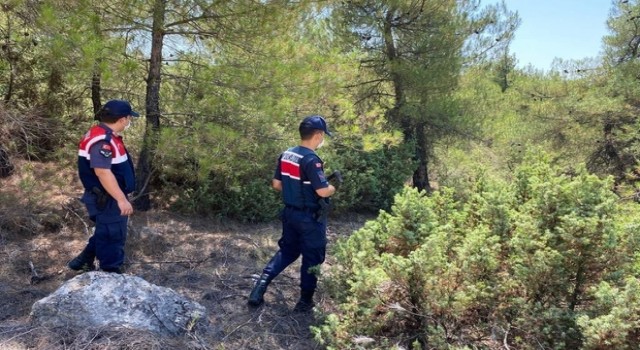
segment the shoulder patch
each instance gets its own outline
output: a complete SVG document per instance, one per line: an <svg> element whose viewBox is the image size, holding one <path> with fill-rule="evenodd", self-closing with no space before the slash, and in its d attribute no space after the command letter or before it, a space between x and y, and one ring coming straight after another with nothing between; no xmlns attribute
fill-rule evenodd
<svg viewBox="0 0 640 350"><path fill-rule="evenodd" d="M315 167L318 168L322 168L322 163L319 163L319 162L315 164Z"/></svg>
<svg viewBox="0 0 640 350"><path fill-rule="evenodd" d="M113 154L111 145L106 143L105 144L104 143L99 151L100 154L106 158L111 158Z"/></svg>

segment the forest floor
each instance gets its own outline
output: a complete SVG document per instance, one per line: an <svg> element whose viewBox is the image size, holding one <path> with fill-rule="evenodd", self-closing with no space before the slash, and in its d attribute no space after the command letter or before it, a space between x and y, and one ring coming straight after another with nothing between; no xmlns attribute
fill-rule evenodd
<svg viewBox="0 0 640 350"><path fill-rule="evenodd" d="M66 263L82 249L89 236L89 222L83 205L79 200L81 189L72 169L62 172L55 165L24 163L19 165L15 176L0 180L0 349L12 350L25 349L49 350L62 349L288 349L323 349L315 339L310 327L321 324L323 315L332 309L331 301L324 292L321 284L315 298L317 306L315 313L296 313L292 311L299 295L299 260L273 281L265 297L266 303L257 308L248 307L247 298L256 276L275 251L280 233L280 221L258 224L241 224L218 219L184 216L163 210L134 213L130 220L125 273L138 276L153 284L170 288L206 307L211 328L206 334L189 334L179 338L168 339L139 331L86 328L82 329L49 330L31 324L29 314L33 303L51 293L77 274L66 267ZM331 218L328 227L329 249L324 271L332 264L331 249L332 243L360 228L369 217L352 215L347 218Z"/></svg>

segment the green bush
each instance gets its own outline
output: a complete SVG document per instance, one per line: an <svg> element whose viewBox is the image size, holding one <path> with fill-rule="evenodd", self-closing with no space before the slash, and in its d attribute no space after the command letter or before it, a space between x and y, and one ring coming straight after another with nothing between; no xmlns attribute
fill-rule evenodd
<svg viewBox="0 0 640 350"><path fill-rule="evenodd" d="M228 218L244 222L263 222L276 218L281 205L279 194L271 188L270 180L263 179L253 180L247 180L247 183L227 188L220 186L214 181L199 183L197 187L189 188L174 204L174 209L181 211L195 213L206 216L214 216L222 218Z"/></svg>
<svg viewBox="0 0 640 350"><path fill-rule="evenodd" d="M245 222L255 222L271 220L275 218L281 205L279 195L271 186L271 179L279 149L275 143L262 144L259 148L256 140L231 128L214 125L210 123L202 123L191 129L165 129L159 148L165 151L159 153L158 159L161 169L158 176L161 202L170 203L173 209L181 212L234 219ZM228 144L233 144L234 148L228 148Z"/></svg>
<svg viewBox="0 0 640 350"><path fill-rule="evenodd" d="M619 287L614 286L606 282L594 287L591 294L595 297L595 304L601 312L597 314L584 314L578 317L577 322L584 334L585 339L584 344L584 349L636 349L640 341L640 283L636 277L628 277L623 285Z"/></svg>
<svg viewBox="0 0 640 350"><path fill-rule="evenodd" d="M381 209L389 209L393 201L394 196L401 191L404 185L410 178L415 168L410 147L405 145L392 146L387 144L379 145L372 149L365 150L361 141L356 140L350 145L340 144L333 145L326 155L322 154L327 166L327 173L337 170L341 171L344 181L333 198L336 211L360 211L377 213Z"/></svg>
<svg viewBox="0 0 640 350"><path fill-rule="evenodd" d="M520 349L576 349L598 341L599 337L589 334L591 316L609 314L594 298L595 288L604 282L622 286L624 276L632 272L634 231L617 229L616 222L620 215L617 198L611 190L611 180L590 175L581 167L568 175L551 165L544 155L534 156L529 155L515 173L513 183L490 181L481 177L462 195L445 188L430 196L408 188L398 195L390 211L385 211L351 236L338 242L333 253L337 261L325 277L328 290L337 303L336 313L328 316L325 323L313 329L317 338L331 349L357 349L362 336L374 340L367 348L383 349L394 343L413 349L448 349L499 346L506 343Z"/></svg>

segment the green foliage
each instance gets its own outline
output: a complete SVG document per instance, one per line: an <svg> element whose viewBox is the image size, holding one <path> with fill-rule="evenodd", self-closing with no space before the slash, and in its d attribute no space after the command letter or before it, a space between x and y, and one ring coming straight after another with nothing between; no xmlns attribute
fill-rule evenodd
<svg viewBox="0 0 640 350"><path fill-rule="evenodd" d="M376 212L380 209L389 209L394 195L402 190L404 184L411 176L414 163L411 159L411 148L402 144L398 145L380 144L378 140L374 147L366 147L361 139L349 144L337 144L331 146L326 159L328 175L333 170L340 170L344 180L339 189L334 196L333 202L337 211L349 210L358 211Z"/></svg>
<svg viewBox="0 0 640 350"><path fill-rule="evenodd" d="M385 348L385 343L399 343L406 347L439 348L474 347L502 341L522 349L546 348L577 349L590 337L586 315L599 315L607 310L593 300L595 288L604 282L622 287L622 276L629 272L636 233L628 229L620 230L616 223L621 217L615 194L610 191L611 179L602 180L580 168L569 174L552 165L545 155L528 155L515 172L514 180L510 183L478 177L462 196L446 188L429 196L409 188L396 197L390 212L380 212L379 217L337 244L334 251L337 262L332 268L327 281L330 293L338 303L338 311L323 324L315 329L316 337L332 348L357 348L353 336L365 336L374 339L377 349Z"/></svg>
<svg viewBox="0 0 640 350"><path fill-rule="evenodd" d="M620 97L609 93L607 72L600 68L584 69L585 62L564 62L564 71L546 74L528 71L513 71L507 75L509 86L504 92L494 80L491 65L474 67L466 70L457 93L464 119L473 126L471 136L465 140L455 136L438 145L435 154L440 161L433 168L439 183L456 187L469 178L473 178L479 169L505 179L512 177L513 171L528 150L534 149L548 153L558 166L570 168L577 162L586 162L589 170L602 176L614 175L618 186L625 177L633 179L635 138L637 134L629 124L634 121L632 110ZM630 194L621 187L619 193Z"/></svg>
<svg viewBox="0 0 640 350"><path fill-rule="evenodd" d="M243 221L260 221L272 219L276 216L279 206L278 194L271 189L270 182L278 152L273 145L260 145L255 136L234 130L228 127L219 127L209 123L196 123L190 128L165 128L159 145L158 162L164 167L159 177L161 191L158 195L162 202L172 203L174 209L190 213L233 218ZM227 148L228 144L236 144L235 148Z"/></svg>
<svg viewBox="0 0 640 350"><path fill-rule="evenodd" d="M260 180L247 180L247 183L228 188L222 187L220 183L213 181L200 183L194 188L188 188L177 200L173 207L176 210L216 217L233 219L243 222L259 222L273 220L277 215L280 205L279 197L276 192L272 190L265 176Z"/></svg>
<svg viewBox="0 0 640 350"><path fill-rule="evenodd" d="M440 161L432 168L440 184L458 187L480 169L503 178L511 178L515 164L519 164L526 150L534 148L547 152L558 166L570 168L577 162L585 162L588 170L603 177L613 175L617 194L636 201L638 190L638 144L637 91L638 61L630 43L638 37L638 19L632 16L638 9L638 1L613 3L612 16L608 23L612 34L604 38L606 55L604 63L590 60L570 61L556 60L556 71L545 73L531 69L511 70L496 82L494 71L503 69L508 56L486 65L472 66L464 71L460 88L456 92L464 120L475 121L470 138L452 137L436 147L435 155Z"/></svg>
<svg viewBox="0 0 640 350"><path fill-rule="evenodd" d="M595 303L602 312L598 315L590 316L586 314L579 317L577 321L584 333L585 337L584 349L600 349L604 348L627 349L634 349L640 340L639 332L640 326L640 298L640 284L636 277L628 277L623 285L617 287L605 282L593 288L592 293L595 298Z"/></svg>
<svg viewBox="0 0 640 350"><path fill-rule="evenodd" d="M490 45L503 45L499 41L508 42L513 28L505 24L512 21L512 17L495 7L480 10L478 2L434 1L413 2L409 1L351 1L337 3L331 13L336 25L336 31L344 40L345 50L349 52L357 48L362 53L359 59L362 74L354 79L358 84L349 84L361 108L381 107L388 122L402 131L405 141L414 147L412 156L416 161L414 170L413 185L422 189L430 189L427 169L430 164L435 142L445 135L457 132L465 126L458 114L457 102L452 96L457 86L465 55L491 51ZM478 34L483 31L481 38L471 39L474 31Z"/></svg>

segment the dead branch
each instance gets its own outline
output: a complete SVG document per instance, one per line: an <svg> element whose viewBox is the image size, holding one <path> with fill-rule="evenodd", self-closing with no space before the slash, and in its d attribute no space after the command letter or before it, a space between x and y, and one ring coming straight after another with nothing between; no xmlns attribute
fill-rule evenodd
<svg viewBox="0 0 640 350"><path fill-rule="evenodd" d="M84 230L83 231L85 235L88 235L89 233L89 227L87 224L79 214L74 210L68 206L67 205L63 205L63 208L75 215L80 221L84 226Z"/></svg>

